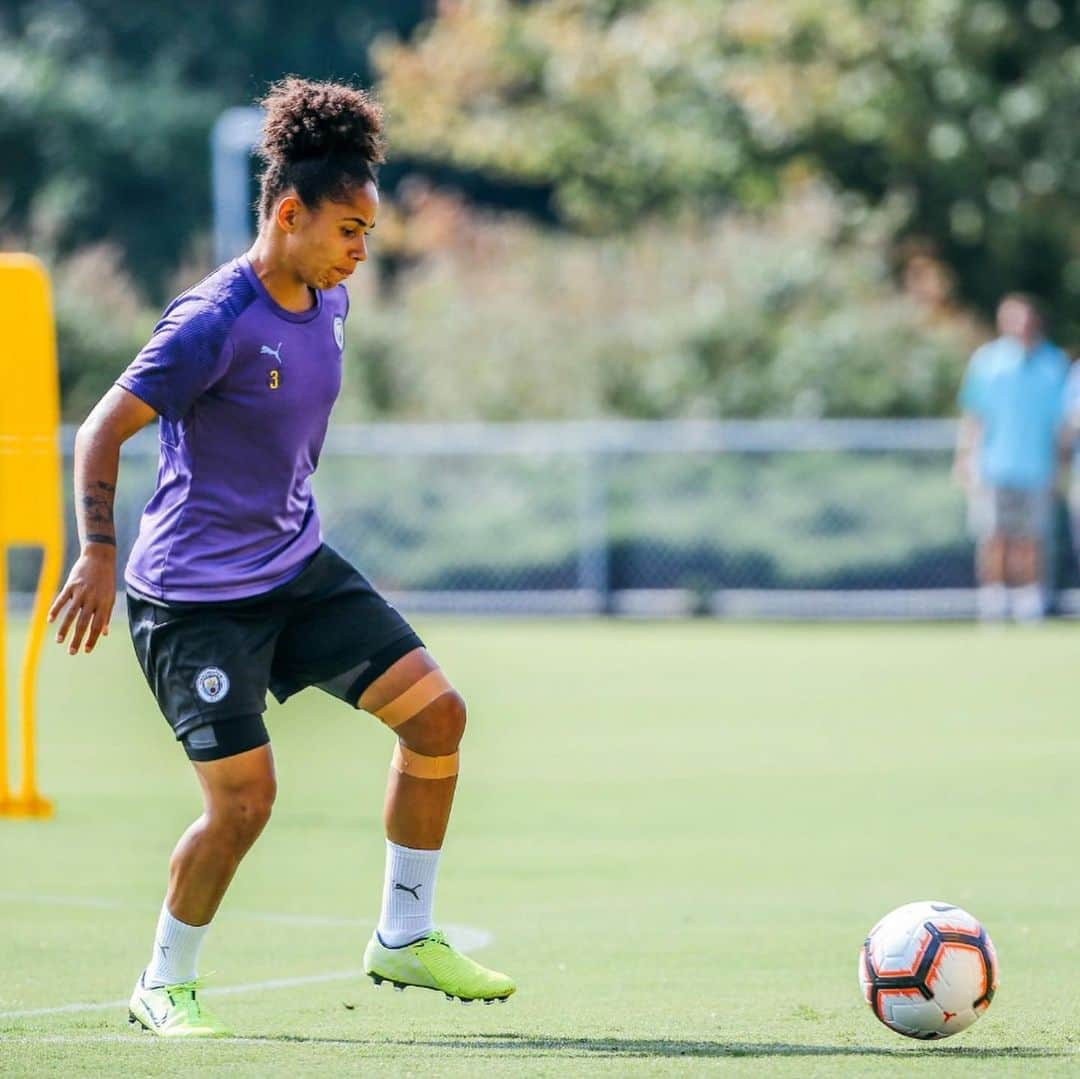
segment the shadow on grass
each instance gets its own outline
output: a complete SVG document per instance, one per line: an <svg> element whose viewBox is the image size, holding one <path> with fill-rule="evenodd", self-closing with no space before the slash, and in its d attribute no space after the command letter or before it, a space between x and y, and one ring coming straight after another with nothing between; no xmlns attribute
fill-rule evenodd
<svg viewBox="0 0 1080 1079"><path fill-rule="evenodd" d="M799 1044L779 1042L741 1042L603 1037L591 1038L565 1038L523 1035L515 1033L493 1033L430 1039L394 1039L388 1043L401 1046L456 1050L472 1050L523 1055L552 1053L556 1054L618 1058L681 1057L716 1058L775 1057L871 1057L904 1058L933 1056L962 1059L991 1059L1002 1058L1025 1059L1072 1057L1073 1052L1030 1046L983 1047L913 1045L909 1048ZM340 1040L285 1035L271 1040L312 1042Z"/></svg>

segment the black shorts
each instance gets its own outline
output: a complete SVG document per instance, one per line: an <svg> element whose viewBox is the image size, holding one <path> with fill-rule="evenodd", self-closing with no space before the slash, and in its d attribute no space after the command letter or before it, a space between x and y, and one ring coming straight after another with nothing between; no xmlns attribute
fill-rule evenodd
<svg viewBox="0 0 1080 1079"><path fill-rule="evenodd" d="M355 707L364 690L402 656L424 645L406 621L355 568L324 544L294 579L266 593L244 599L221 602L170 602L151 599L128 589L127 602L131 635L142 670L161 710L179 741L203 726L228 727L220 722L235 716L249 724L265 710L267 688L281 702L307 686L316 686ZM213 759L227 752L200 754L194 759Z"/></svg>

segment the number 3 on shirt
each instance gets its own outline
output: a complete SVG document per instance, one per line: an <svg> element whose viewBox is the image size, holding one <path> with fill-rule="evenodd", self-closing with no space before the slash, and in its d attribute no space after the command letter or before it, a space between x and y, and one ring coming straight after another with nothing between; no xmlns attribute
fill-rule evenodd
<svg viewBox="0 0 1080 1079"><path fill-rule="evenodd" d="M275 390L279 388L280 384L280 371L277 369L273 369L269 372L268 379L268 385L271 390Z"/></svg>

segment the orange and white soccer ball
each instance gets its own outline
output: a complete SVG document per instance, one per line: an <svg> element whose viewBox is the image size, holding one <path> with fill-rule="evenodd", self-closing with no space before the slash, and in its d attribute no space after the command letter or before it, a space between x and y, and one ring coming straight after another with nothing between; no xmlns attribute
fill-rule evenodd
<svg viewBox="0 0 1080 1079"><path fill-rule="evenodd" d="M907 904L886 915L870 930L859 955L859 977L865 999L880 1021L896 1032L909 1037L928 1040L948 1037L970 1027L989 1006L998 985L998 964L993 944L978 920L961 908L942 902L926 901Z"/></svg>

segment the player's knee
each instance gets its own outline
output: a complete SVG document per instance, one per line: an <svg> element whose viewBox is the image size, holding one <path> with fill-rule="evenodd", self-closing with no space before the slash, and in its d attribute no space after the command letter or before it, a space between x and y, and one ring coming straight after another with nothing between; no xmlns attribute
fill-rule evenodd
<svg viewBox="0 0 1080 1079"><path fill-rule="evenodd" d="M450 690L426 706L419 714L397 729L397 733L403 744L413 752L427 756L440 756L454 753L459 747L466 726L467 712L464 700L456 691Z"/></svg>
<svg viewBox="0 0 1080 1079"><path fill-rule="evenodd" d="M211 805L211 819L230 844L239 847L249 846L258 836L269 821L276 796L276 781L272 775L229 791L226 795L216 798Z"/></svg>
<svg viewBox="0 0 1080 1079"><path fill-rule="evenodd" d="M271 813L271 803L257 800L249 800L236 803L231 809L225 823L225 832L231 845L239 849L247 849L259 836L269 820Z"/></svg>

